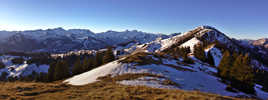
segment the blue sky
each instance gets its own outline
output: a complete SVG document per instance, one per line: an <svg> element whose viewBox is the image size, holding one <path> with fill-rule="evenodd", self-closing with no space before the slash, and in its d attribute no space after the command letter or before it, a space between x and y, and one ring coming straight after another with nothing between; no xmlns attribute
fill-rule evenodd
<svg viewBox="0 0 268 100"><path fill-rule="evenodd" d="M194 28L200 25L210 25L217 28L229 36L239 38L249 38L253 39L263 37L268 38L268 0L0 0L0 30L19 30L42 29L61 27L66 29L75 28L89 29L95 32L101 32L109 30L113 30L120 31L128 29L131 30L135 29L147 32L165 33L165 34L177 32L184 32Z"/></svg>

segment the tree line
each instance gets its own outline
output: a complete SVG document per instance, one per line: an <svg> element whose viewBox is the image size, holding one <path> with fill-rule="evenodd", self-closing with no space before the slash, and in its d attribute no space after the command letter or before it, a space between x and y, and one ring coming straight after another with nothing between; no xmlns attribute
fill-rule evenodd
<svg viewBox="0 0 268 100"><path fill-rule="evenodd" d="M32 63L36 64L46 64L50 65L49 70L48 68L48 73L37 73L33 71L31 75L25 76L20 76L20 78L14 77L12 77L7 78L7 74L8 73L3 72L0 78L0 80L5 81L13 81L17 80L26 81L31 81L50 82L60 80L70 77L74 75L80 74L84 72L89 71L97 67L115 60L115 56L114 56L112 48L108 48L107 50L103 52L100 51L95 54L88 55L88 54L79 55L75 55L67 56L62 58L58 58L54 59L49 57L33 57L35 58L29 60L30 62L27 61L27 63L32 64ZM21 63L21 61L19 58L19 62ZM1 68L1 64L0 62L0 66Z"/></svg>
<svg viewBox="0 0 268 100"><path fill-rule="evenodd" d="M115 56L114 56L112 48L108 48L107 51L103 52L98 52L94 55L86 55L88 54L78 56L74 55L58 60L57 61L50 64L50 67L48 71L48 81L54 81L64 79L69 77L72 76L91 70L97 67L115 60Z"/></svg>
<svg viewBox="0 0 268 100"><path fill-rule="evenodd" d="M254 81L254 77L253 68L251 65L251 59L249 55L250 54L246 54L240 53L240 54L236 52L231 52L227 50L226 50L223 55L222 59L218 67L218 74L223 80L223 81L228 83L229 87L235 88L244 92L254 94L255 92L254 85L255 87Z"/></svg>
<svg viewBox="0 0 268 100"><path fill-rule="evenodd" d="M218 76L222 78L223 82L227 83L228 85L227 89L231 89L233 88L237 89L246 93L254 94L255 92L255 88L254 90L255 83L261 84L263 86L263 90L268 91L268 72L264 71L260 71L256 69L255 70L251 64L252 55L249 55L249 53L241 52L236 52L235 50L231 49L230 48L231 52L225 45L220 44L219 42L215 42L215 47L220 48L220 50L225 52L224 53L222 59L218 67L217 66L218 72ZM211 65L214 65L214 61L213 56L212 56L210 51L207 52L207 53L203 50L209 45L205 43L201 44L194 45L194 49L193 53L196 58Z"/></svg>

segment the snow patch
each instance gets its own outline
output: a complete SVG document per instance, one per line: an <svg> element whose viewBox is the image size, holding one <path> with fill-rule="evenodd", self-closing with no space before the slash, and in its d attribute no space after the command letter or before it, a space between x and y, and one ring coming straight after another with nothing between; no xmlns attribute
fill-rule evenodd
<svg viewBox="0 0 268 100"><path fill-rule="evenodd" d="M216 72L215 68L210 67L207 65L198 63L187 66L183 65L180 65L176 64L175 60L169 60L167 59L163 61L167 64L170 64L179 66L183 66L183 68L193 69L195 70L194 72L190 71L183 71L175 69L175 68L160 64L158 65L154 64L148 65L144 65L140 66L132 64L126 64L118 63L118 61L115 61L99 67L90 71L84 73L73 77L64 81L66 83L73 85L83 85L88 84L94 82L96 82L98 77L99 77L111 74L112 76L119 75L130 73L148 73L162 76L180 85L180 89L189 90L199 90L205 92L214 93L226 96L228 96L247 95L243 93L236 93L230 92L225 90L226 86L224 83L221 83L219 78L208 73L208 72L212 73ZM138 79L134 80L124 80L119 82L119 83L127 85L145 85L150 87L165 88L170 88L168 85L166 86L161 85L159 82L162 82L159 80L147 81L144 79ZM199 69L202 68L204 69Z"/></svg>
<svg viewBox="0 0 268 100"><path fill-rule="evenodd" d="M211 48L207 48L205 51L207 55L208 52L210 52L213 58L215 66L218 66L219 65L221 60L223 56L221 51L220 50L213 46L209 47Z"/></svg>
<svg viewBox="0 0 268 100"><path fill-rule="evenodd" d="M255 88L257 96L264 100L268 99L268 93L261 90L262 86L261 86L257 84L256 84L254 88Z"/></svg>
<svg viewBox="0 0 268 100"><path fill-rule="evenodd" d="M201 42L196 38L193 38L188 41L182 44L181 47L190 47L190 48L193 53L194 49L194 46L199 43Z"/></svg>
<svg viewBox="0 0 268 100"><path fill-rule="evenodd" d="M35 64L28 64L25 62L22 64L13 64L11 60L15 58L18 58L18 56L14 56L4 55L5 56L0 56L0 61L1 61L5 64L5 68L0 69L0 74L1 76L3 72L6 72L7 73L9 77L15 77L26 76L31 75L33 71L37 73L47 73L49 68L49 65L39 65L39 66ZM23 57L25 60L30 59L26 57Z"/></svg>

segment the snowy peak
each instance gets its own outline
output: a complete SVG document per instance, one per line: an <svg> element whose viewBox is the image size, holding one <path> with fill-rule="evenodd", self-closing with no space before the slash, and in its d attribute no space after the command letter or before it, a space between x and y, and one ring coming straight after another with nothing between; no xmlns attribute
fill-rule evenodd
<svg viewBox="0 0 268 100"><path fill-rule="evenodd" d="M195 45L201 43L208 43L221 42L219 43L224 44L229 48L238 48L238 47L231 39L221 32L216 29L216 28L209 26L200 26L198 27L182 34L179 34L169 38L158 40L152 41L152 42L140 45L131 49L138 49L138 50L142 49L146 51L153 52L158 52L168 50L172 48L180 46L183 47L191 47L192 50L194 46Z"/></svg>
<svg viewBox="0 0 268 100"><path fill-rule="evenodd" d="M194 37L201 41L206 42L215 42L217 41L222 43L227 44L232 42L232 40L227 36L226 35L215 28L210 26L201 26L197 28L192 31L195 32L194 35ZM192 32L191 30L190 32ZM190 34L189 32L188 34Z"/></svg>
<svg viewBox="0 0 268 100"><path fill-rule="evenodd" d="M218 42L225 45L229 48L239 48L237 44L231 39L223 33L216 29L216 28L209 26L200 26L190 31L185 33L182 35L175 36L173 40L176 40L175 44L167 48L181 46L186 47L188 46L192 48L195 45L199 43L204 43L209 44L213 43Z"/></svg>
<svg viewBox="0 0 268 100"><path fill-rule="evenodd" d="M70 32L74 34L81 34L90 35L94 35L96 34L91 31L86 29L69 29L68 32Z"/></svg>
<svg viewBox="0 0 268 100"><path fill-rule="evenodd" d="M262 38L264 39L260 39L252 41L252 45L257 46L262 46L268 49L268 38Z"/></svg>

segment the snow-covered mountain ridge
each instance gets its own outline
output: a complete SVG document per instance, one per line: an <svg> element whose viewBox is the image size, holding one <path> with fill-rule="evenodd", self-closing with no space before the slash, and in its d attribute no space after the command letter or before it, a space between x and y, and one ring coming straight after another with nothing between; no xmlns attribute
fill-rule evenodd
<svg viewBox="0 0 268 100"><path fill-rule="evenodd" d="M117 83L125 85L143 85L151 87L160 88L191 90L199 90L203 92L207 92L214 93L227 96L244 97L250 97L264 99L268 99L268 93L262 90L262 85L257 84L253 85L256 92L255 94L248 94L244 92L234 89L234 91L228 91L228 84L223 82L223 81L217 74L218 70L218 66L223 58L224 50L231 50L241 52L247 52L239 42L230 38L223 33L212 27L208 26L201 26L188 32L165 39L158 38L154 41L139 45L134 45L129 48L116 48L116 50L122 50L129 53L129 55L122 58L113 62L109 63L87 72L77 75L66 80L63 82L73 85L83 85L93 83L91 82L101 81L102 77L115 77L127 74L135 75L138 74L145 74L144 76L136 79L129 79L117 81ZM190 47L191 53L187 54L193 62L184 63L185 58L173 58L172 55L165 53L168 51L179 47ZM194 47L199 44L206 44L204 51L206 54L206 56L211 55L213 60L214 64L210 64L206 62L199 59L192 54L195 49ZM259 60L253 58L251 63L251 67L258 69L260 71L268 71L266 66ZM163 85L164 81L171 81L170 84L164 84ZM160 77L147 76L148 74L151 75L152 74ZM217 45L221 43L221 46Z"/></svg>
<svg viewBox="0 0 268 100"><path fill-rule="evenodd" d="M131 31L121 31L123 32L110 31L99 33L94 33L89 30L83 29L72 29L66 30L62 28L56 28L54 29L41 30L23 31L0 31L0 35L1 39L0 44L1 45L0 52L3 51L7 52L11 51L26 52L63 52L75 50L84 50L82 49L91 50L95 50L105 48L108 46L116 46L120 44L127 43L134 41L135 44L141 44L149 42L161 37L162 38L167 38L171 36L167 35L159 34L147 33L135 30Z"/></svg>
<svg viewBox="0 0 268 100"><path fill-rule="evenodd" d="M234 41L224 34L216 29L210 26L200 26L190 31L165 39L157 39L154 41L147 43L135 46L131 48L128 48L127 52L128 51L143 50L151 52L158 52L163 51L179 46L184 47L188 47L188 46L193 50L194 45L201 43L206 43L219 42L226 45L229 48L238 48L238 45Z"/></svg>

